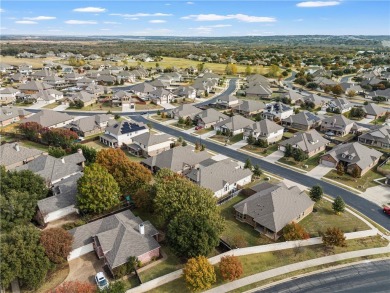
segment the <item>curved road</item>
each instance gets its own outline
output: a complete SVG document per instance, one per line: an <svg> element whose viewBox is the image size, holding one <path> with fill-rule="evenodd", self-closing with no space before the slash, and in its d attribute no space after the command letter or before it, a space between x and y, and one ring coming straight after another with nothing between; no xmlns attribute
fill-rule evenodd
<svg viewBox="0 0 390 293"><path fill-rule="evenodd" d="M311 292L315 293L334 292L360 292L364 293L371 292L390 292L390 260L381 260L353 265L338 269L311 275L299 278L276 285L262 290L254 291L252 292L261 293L272 293L276 292L281 293L296 293Z"/></svg>

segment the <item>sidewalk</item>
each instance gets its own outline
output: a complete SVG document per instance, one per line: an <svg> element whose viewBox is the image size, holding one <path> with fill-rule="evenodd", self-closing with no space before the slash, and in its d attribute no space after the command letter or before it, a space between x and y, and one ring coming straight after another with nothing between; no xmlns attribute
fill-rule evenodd
<svg viewBox="0 0 390 293"><path fill-rule="evenodd" d="M223 285L204 292L212 293L227 292L233 290L261 281L274 277L300 270L331 263L358 257L374 255L388 253L390 253L390 246L387 247L368 249L338 254L319 258L288 265L246 277Z"/></svg>

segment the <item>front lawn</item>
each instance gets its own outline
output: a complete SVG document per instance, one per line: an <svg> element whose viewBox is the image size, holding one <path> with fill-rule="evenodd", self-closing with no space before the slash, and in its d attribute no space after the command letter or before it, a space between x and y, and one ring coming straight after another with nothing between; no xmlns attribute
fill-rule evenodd
<svg viewBox="0 0 390 293"><path fill-rule="evenodd" d="M43 107L41 108L46 109L53 109L59 106L61 104L56 102L54 103L53 103L46 105Z"/></svg>
<svg viewBox="0 0 390 293"><path fill-rule="evenodd" d="M209 132L213 130L213 128L211 127L209 128L203 128L194 132L196 134L201 135Z"/></svg>
<svg viewBox="0 0 390 293"><path fill-rule="evenodd" d="M309 215L304 218L304 219L298 223L303 226L310 235L312 237L318 237L320 231L325 231L329 227L336 227L340 228L343 232L347 233L352 232L366 230L370 229L370 227L362 221L349 212L345 212L339 215L335 214L332 208L332 203L327 200L323 199L316 203L314 207L315 211L314 211Z"/></svg>
<svg viewBox="0 0 390 293"><path fill-rule="evenodd" d="M370 124L379 125L383 124L386 120L386 116L383 116L377 119L374 119L374 120L370 122Z"/></svg>
<svg viewBox="0 0 390 293"><path fill-rule="evenodd" d="M178 123L170 124L181 129L186 130L196 127L192 124L190 125L183 124L180 124L177 122Z"/></svg>
<svg viewBox="0 0 390 293"><path fill-rule="evenodd" d="M332 140L338 141L342 143L345 143L352 140L355 136L355 134L348 134L344 136L336 136L332 137Z"/></svg>
<svg viewBox="0 0 390 293"><path fill-rule="evenodd" d="M302 162L298 162L293 159L292 157L282 157L282 158L277 161L297 168L301 168L308 171L312 170L314 168L319 165L319 159L325 152L326 151L322 152L321 152ZM305 165L307 165L307 168L305 168Z"/></svg>
<svg viewBox="0 0 390 293"><path fill-rule="evenodd" d="M368 171L365 175L360 178L353 178L351 175L347 174L341 175L343 176L338 175L336 170L332 170L323 177L326 178L336 181L340 183L351 187L362 191L365 191L367 188L377 186L378 184L374 181L372 180L377 179L384 177L383 176L383 175L373 170Z"/></svg>
<svg viewBox="0 0 390 293"><path fill-rule="evenodd" d="M243 133L232 136L234 137L230 137L223 135L215 135L210 137L210 139L212 139L224 144L226 143L229 145L231 145L240 141L243 140Z"/></svg>
<svg viewBox="0 0 390 293"><path fill-rule="evenodd" d="M278 145L276 144L269 145L267 148L263 148L255 145L249 145L249 144L245 146L240 149L262 156L267 156L278 150Z"/></svg>
<svg viewBox="0 0 390 293"><path fill-rule="evenodd" d="M150 117L153 119L161 122L163 122L168 121L172 119L173 118L166 118L168 117L162 118L161 115L154 115Z"/></svg>

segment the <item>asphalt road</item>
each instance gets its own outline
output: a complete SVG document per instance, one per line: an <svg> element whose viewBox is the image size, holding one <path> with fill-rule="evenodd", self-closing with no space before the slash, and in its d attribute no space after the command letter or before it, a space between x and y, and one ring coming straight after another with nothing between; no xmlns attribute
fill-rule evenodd
<svg viewBox="0 0 390 293"><path fill-rule="evenodd" d="M347 204L364 214L390 231L390 217L384 214L379 206L351 192L321 180L310 177L306 175L278 165L270 163L262 159L237 151L225 147L221 145L208 140L202 140L201 143L205 144L206 148L216 153L225 155L239 161L244 162L249 157L253 165L259 165L261 169L300 184L310 187L317 184L321 185L323 188L325 193L333 197L341 196ZM183 137L183 139L191 143L200 142L200 138L183 132L161 124L151 122L144 117L140 115L130 117L135 121L147 123L151 123L154 129L164 132L176 137Z"/></svg>
<svg viewBox="0 0 390 293"><path fill-rule="evenodd" d="M330 271L299 278L276 285L263 290L255 291L257 293L272 293L276 292L281 293L301 293L306 292L317 293L315 292L322 293L350 292L356 293L360 292L364 293L381 292L390 292L390 260L384 260L380 261L376 261L354 265Z"/></svg>

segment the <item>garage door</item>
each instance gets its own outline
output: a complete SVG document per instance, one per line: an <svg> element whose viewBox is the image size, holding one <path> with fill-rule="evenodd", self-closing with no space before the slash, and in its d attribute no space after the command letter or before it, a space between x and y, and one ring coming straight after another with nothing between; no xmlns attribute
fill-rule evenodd
<svg viewBox="0 0 390 293"><path fill-rule="evenodd" d="M68 207L48 214L44 219L45 223L48 223L62 218L70 214L76 213L78 212L76 208L75 209L74 205Z"/></svg>
<svg viewBox="0 0 390 293"><path fill-rule="evenodd" d="M335 167L335 163L325 160L321 160L321 164L322 164L329 167Z"/></svg>
<svg viewBox="0 0 390 293"><path fill-rule="evenodd" d="M285 146L279 146L279 150L283 152L285 152Z"/></svg>
<svg viewBox="0 0 390 293"><path fill-rule="evenodd" d="M78 248L71 251L67 259L68 259L69 262L71 260L79 257L93 251L93 243L86 245Z"/></svg>

